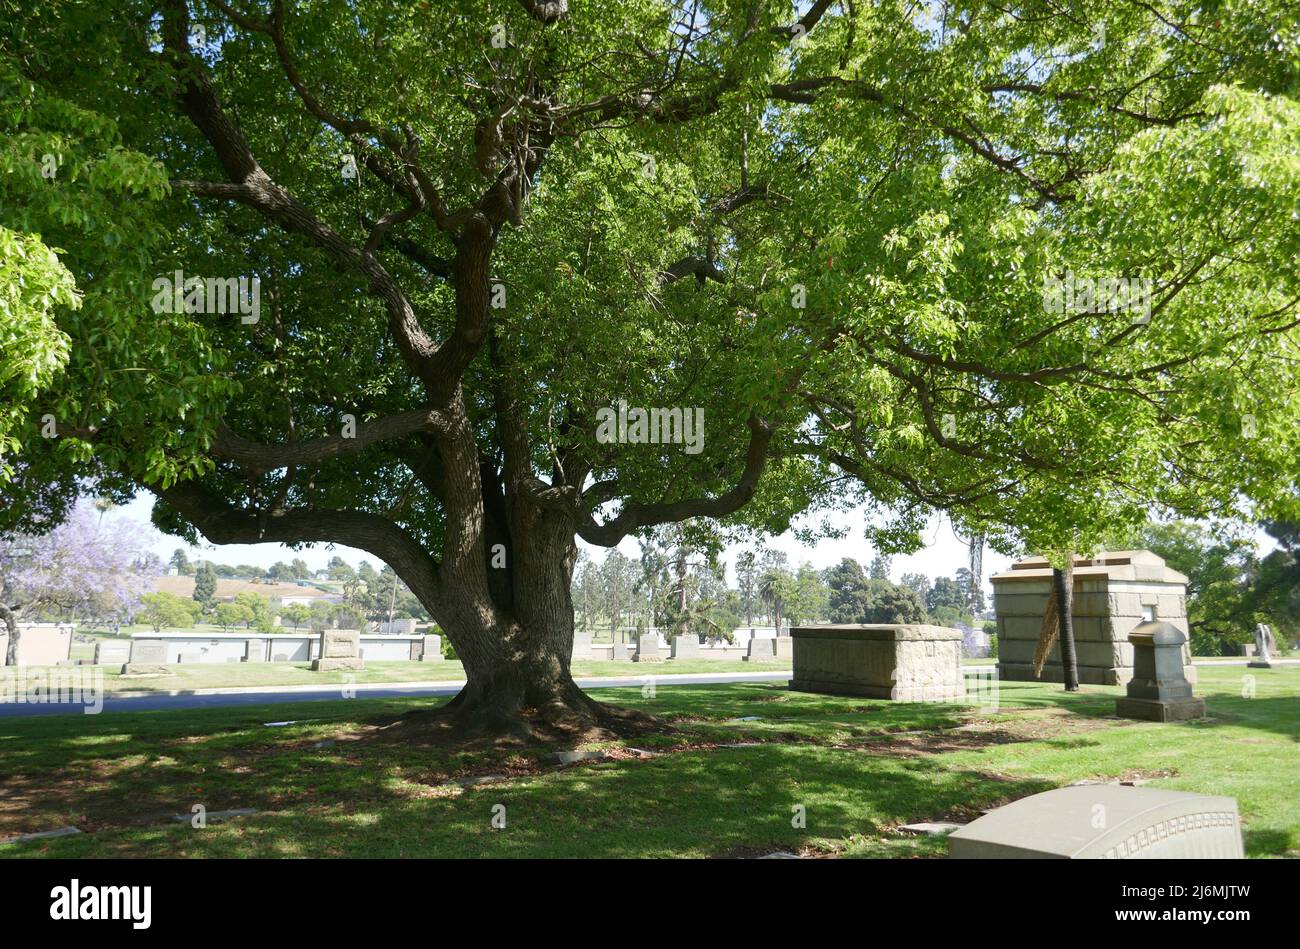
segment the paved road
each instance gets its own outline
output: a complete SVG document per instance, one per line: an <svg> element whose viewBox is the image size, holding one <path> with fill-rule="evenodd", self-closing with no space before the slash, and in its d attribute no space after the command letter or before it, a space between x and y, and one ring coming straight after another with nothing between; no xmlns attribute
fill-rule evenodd
<svg viewBox="0 0 1300 949"><path fill-rule="evenodd" d="M342 685L330 687L294 686L230 689L210 689L171 693L137 694L126 696L105 693L102 712L144 711L228 707L292 702L337 701L342 697ZM676 685L719 684L743 682L788 681L792 674L789 670L777 672L680 674L608 677L580 677L575 680L583 688L643 687L652 677L656 688ZM359 684L351 686L357 698L388 698L455 695L461 688L464 681ZM87 705L81 702L32 704L0 701L0 718L84 713Z"/></svg>

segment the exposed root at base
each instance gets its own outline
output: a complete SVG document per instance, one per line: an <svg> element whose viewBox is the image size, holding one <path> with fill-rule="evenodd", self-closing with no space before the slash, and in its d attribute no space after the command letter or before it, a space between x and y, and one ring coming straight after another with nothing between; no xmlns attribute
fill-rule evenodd
<svg viewBox="0 0 1300 949"><path fill-rule="evenodd" d="M661 734L673 731L672 726L644 712L601 703L579 692L578 700L557 701L538 707L503 705L499 703L461 701L463 693L441 707L409 712L376 728L375 740L451 747L516 747L625 739L652 733Z"/></svg>

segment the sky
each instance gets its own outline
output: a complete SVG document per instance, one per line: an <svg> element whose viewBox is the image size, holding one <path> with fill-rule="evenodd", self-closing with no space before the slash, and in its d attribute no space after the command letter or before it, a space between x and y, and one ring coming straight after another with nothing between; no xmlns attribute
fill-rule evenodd
<svg viewBox="0 0 1300 949"><path fill-rule="evenodd" d="M378 560L373 554L341 545L314 544L297 551L280 544L233 545L190 547L181 540L157 531L149 522L152 500L151 495L140 495L129 504L105 514L104 524L132 521L147 530L153 551L166 562L177 547L185 549L190 559L202 559L231 565L248 564L266 568L278 561L288 562L296 557L303 559L312 570L323 568L337 554L354 566L364 559L377 566ZM858 560L865 568L874 557L874 552L862 537L863 514L857 510L832 516L832 524L851 528L842 539L821 539L814 547L803 544L790 533L768 540L768 546L784 551L793 567L807 561L819 569L831 566L846 557ZM922 573L932 577L953 575L957 569L967 565L969 553L966 543L955 537L947 520L935 518L926 533L927 546L913 555L892 557L890 561L890 577L897 582L904 573ZM1013 560L986 549L984 553L984 583L991 574L1005 569ZM739 554L753 545L746 544L729 547L724 555L730 581L735 582L734 572L730 569ZM636 557L639 549L635 539L627 538L618 547L628 557ZM594 547L578 542L596 560L603 560L606 550Z"/></svg>
<svg viewBox="0 0 1300 949"><path fill-rule="evenodd" d="M153 497L144 493L127 505L105 514L104 524L132 521L147 532L153 550L165 563L178 547L185 549L190 560L201 559L231 565L249 564L265 568L278 561L288 562L296 557L303 559L313 571L324 567L335 554L355 566L365 559L377 566L380 560L371 553L341 545L313 544L297 552L282 544L232 545L191 547L178 538L161 533L149 524ZM793 568L808 560L817 569L827 568L845 558L853 558L866 567L874 557L874 551L862 536L863 512L856 510L831 515L831 525L850 528L841 539L821 539L814 546L805 545L790 532L767 541L767 545L785 552ZM953 576L957 569L968 565L969 549L965 541L956 537L946 518L935 517L924 534L926 546L914 554L892 556L888 576L897 583L905 573L921 573L930 577ZM1009 568L1014 559L985 548L981 581L987 595L992 593L988 577ZM742 544L728 547L724 554L729 582L735 584L734 564L738 555L754 545ZM1275 548L1275 543L1264 531L1256 530L1255 541L1261 555ZM634 538L626 538L617 548L629 557L636 557L640 550ZM578 542L597 562L604 557L606 550Z"/></svg>

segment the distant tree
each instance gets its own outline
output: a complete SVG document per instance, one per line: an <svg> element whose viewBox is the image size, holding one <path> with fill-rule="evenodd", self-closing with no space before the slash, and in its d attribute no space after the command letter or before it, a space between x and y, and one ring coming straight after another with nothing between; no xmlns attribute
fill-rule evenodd
<svg viewBox="0 0 1300 949"><path fill-rule="evenodd" d="M748 627L753 625L754 609L757 597L757 589L759 574L757 554L751 550L747 550L739 555L736 562L736 572L740 601L745 618L745 623Z"/></svg>
<svg viewBox="0 0 1300 949"><path fill-rule="evenodd" d="M224 631L240 623L249 623L253 616L252 611L245 605L234 602L223 602L216 605L215 612L216 623L221 626Z"/></svg>
<svg viewBox="0 0 1300 949"><path fill-rule="evenodd" d="M217 573L212 564L205 561L200 565L195 574L195 583L192 597L200 606L203 613L211 612L214 606L217 577Z"/></svg>
<svg viewBox="0 0 1300 949"><path fill-rule="evenodd" d="M887 580L874 580L869 581L868 592L868 603L864 621L870 623L904 624L913 623L924 623L927 619L927 610L919 595L909 588L894 584Z"/></svg>
<svg viewBox="0 0 1300 949"><path fill-rule="evenodd" d="M127 525L117 524L106 530L99 522L93 503L78 502L64 521L43 534L14 533L0 537L0 616L9 634L5 664L16 665L20 633L17 623L22 619L43 615L58 619L75 620L84 618L92 608L101 618L126 617L134 611L157 571L144 556L147 548L142 535Z"/></svg>
<svg viewBox="0 0 1300 949"><path fill-rule="evenodd" d="M962 587L954 578L946 577L938 577L926 597L925 604L931 614L936 615L940 609L946 607L955 611L959 615L966 613L966 594Z"/></svg>
<svg viewBox="0 0 1300 949"><path fill-rule="evenodd" d="M146 594L142 597L142 608L135 613L135 621L147 624L156 632L166 628L192 628L195 622L196 614L199 605L193 600L188 600L168 592L154 592Z"/></svg>
<svg viewBox="0 0 1300 949"><path fill-rule="evenodd" d="M874 580L889 580L890 558L878 554L872 561L868 573L868 578Z"/></svg>
<svg viewBox="0 0 1300 949"><path fill-rule="evenodd" d="M260 594L251 592L244 592L236 595L234 603L247 611L247 617L244 621L247 628L256 629L261 632L269 632L274 628L272 611L268 598Z"/></svg>
<svg viewBox="0 0 1300 949"><path fill-rule="evenodd" d="M175 568L178 575L190 575L194 573L194 569L184 549L182 548L176 548L169 561L169 565Z"/></svg>
<svg viewBox="0 0 1300 949"><path fill-rule="evenodd" d="M863 623L867 610L867 577L861 565L855 559L845 558L836 565L826 570L824 575L828 588L828 613L831 623Z"/></svg>
<svg viewBox="0 0 1300 949"><path fill-rule="evenodd" d="M900 580L900 585L912 590L918 594L925 602L932 587L932 583L930 579L927 575L919 573L904 573Z"/></svg>
<svg viewBox="0 0 1300 949"><path fill-rule="evenodd" d="M312 615L311 610L303 603L292 603L285 606L281 612L282 622L288 622L295 630L310 621Z"/></svg>
<svg viewBox="0 0 1300 949"><path fill-rule="evenodd" d="M759 592L762 599L769 607L774 626L778 631L783 627L786 605L796 593L796 578L785 566L772 566L765 570L759 579Z"/></svg>

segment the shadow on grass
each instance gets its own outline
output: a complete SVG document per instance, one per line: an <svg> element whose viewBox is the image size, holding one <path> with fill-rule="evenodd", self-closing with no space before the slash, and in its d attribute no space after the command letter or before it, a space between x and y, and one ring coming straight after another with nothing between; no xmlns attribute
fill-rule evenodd
<svg viewBox="0 0 1300 949"><path fill-rule="evenodd" d="M261 797L250 797L254 787L225 776L209 790L224 794L219 806L259 806L272 812L196 830L185 825L102 828L98 833L11 849L60 856L561 857L750 856L778 850L832 848L853 835L879 835L902 823L925 818L976 816L977 810L1047 788L1041 781L1009 781L968 771L948 771L924 760L895 760L803 745L764 745L755 747L686 752L642 761L621 761L559 770L442 796L419 796L410 781L393 780L393 762L378 763L361 752L295 772L296 795L278 803L268 799L280 786L279 768L260 773ZM124 789L111 780L103 792L117 798ZM172 813L186 810L172 802Z"/></svg>

